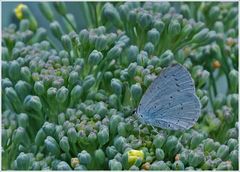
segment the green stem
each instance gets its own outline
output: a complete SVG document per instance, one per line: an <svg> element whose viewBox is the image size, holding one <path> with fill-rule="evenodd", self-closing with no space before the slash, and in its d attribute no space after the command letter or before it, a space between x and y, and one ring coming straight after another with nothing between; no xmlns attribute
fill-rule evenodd
<svg viewBox="0 0 240 172"><path fill-rule="evenodd" d="M87 21L88 27L88 28L92 28L93 26L93 22L90 15L91 13L89 7L88 2L83 2L83 7L85 16Z"/></svg>

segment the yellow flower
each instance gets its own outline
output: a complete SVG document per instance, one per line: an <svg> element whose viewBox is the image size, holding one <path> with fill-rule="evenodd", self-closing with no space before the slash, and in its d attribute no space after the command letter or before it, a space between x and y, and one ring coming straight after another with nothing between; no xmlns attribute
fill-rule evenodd
<svg viewBox="0 0 240 172"><path fill-rule="evenodd" d="M144 158L144 154L142 150L129 150L128 153L128 163L131 164L135 164L135 162L139 159L143 160Z"/></svg>
<svg viewBox="0 0 240 172"><path fill-rule="evenodd" d="M28 7L27 6L21 3L22 4L20 4L16 7L14 11L17 18L21 20L23 18L23 14L22 10L24 7Z"/></svg>
<svg viewBox="0 0 240 172"><path fill-rule="evenodd" d="M79 166L79 159L77 158L71 158L71 165L74 169L78 164Z"/></svg>

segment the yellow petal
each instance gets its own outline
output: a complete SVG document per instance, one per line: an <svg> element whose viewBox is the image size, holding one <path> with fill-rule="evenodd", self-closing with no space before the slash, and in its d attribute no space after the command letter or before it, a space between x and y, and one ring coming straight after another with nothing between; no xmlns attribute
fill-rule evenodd
<svg viewBox="0 0 240 172"><path fill-rule="evenodd" d="M23 14L22 9L27 6L25 5L21 3L22 4L20 4L16 7L14 11L17 18L21 20L23 18Z"/></svg>

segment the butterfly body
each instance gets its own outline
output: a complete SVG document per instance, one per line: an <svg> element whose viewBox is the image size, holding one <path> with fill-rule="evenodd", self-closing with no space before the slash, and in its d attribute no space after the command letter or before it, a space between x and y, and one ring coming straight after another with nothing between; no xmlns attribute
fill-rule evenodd
<svg viewBox="0 0 240 172"><path fill-rule="evenodd" d="M183 130L188 129L193 126L199 117L200 113L201 106L198 98L195 93L194 83L189 72L181 64L177 64L169 67L162 71L161 73L153 82L149 87L146 92L143 96L137 109L137 113L140 118L140 120L147 124L148 124L165 129L179 130Z"/></svg>

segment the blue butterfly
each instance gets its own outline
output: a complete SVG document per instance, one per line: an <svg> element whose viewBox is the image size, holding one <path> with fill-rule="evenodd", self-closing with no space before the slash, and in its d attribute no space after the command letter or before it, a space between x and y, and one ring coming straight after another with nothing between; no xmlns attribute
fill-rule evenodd
<svg viewBox="0 0 240 172"><path fill-rule="evenodd" d="M198 119L200 115L201 109L201 105L199 100L195 93L194 82L186 68L179 64L175 64L168 67L160 73L160 74L152 83L146 91L141 100L136 112L141 122L147 124L165 129L178 130L185 130L191 128L195 124Z"/></svg>

